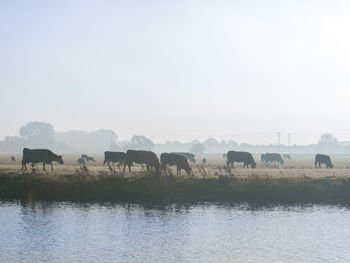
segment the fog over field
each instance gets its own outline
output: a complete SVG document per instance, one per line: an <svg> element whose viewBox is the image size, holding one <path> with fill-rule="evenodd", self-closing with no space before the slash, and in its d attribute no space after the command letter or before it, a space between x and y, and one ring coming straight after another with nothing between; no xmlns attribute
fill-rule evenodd
<svg viewBox="0 0 350 263"><path fill-rule="evenodd" d="M1 1L0 6L0 73L1 100L0 107L0 139L4 140L6 136L19 136L18 131L23 125L31 121L50 123L58 133L75 130L90 132L105 129L115 132L119 141L130 140L133 135L142 135L157 143L172 141L190 142L196 139L202 142L208 138L252 144L277 144L277 132L282 133L281 144L288 145L288 133L292 133L291 144L304 145L317 144L322 134L331 133L340 141L350 141L350 123L346 119L346 114L350 111L349 68L350 55L349 18L350 4L346 1L199 1L82 1Z"/></svg>

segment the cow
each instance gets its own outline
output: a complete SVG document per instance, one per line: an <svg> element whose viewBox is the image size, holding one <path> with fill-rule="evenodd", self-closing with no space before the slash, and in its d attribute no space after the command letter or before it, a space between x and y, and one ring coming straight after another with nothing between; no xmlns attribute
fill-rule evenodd
<svg viewBox="0 0 350 263"><path fill-rule="evenodd" d="M92 157L88 156L87 161L88 162L94 162L95 164L95 159Z"/></svg>
<svg viewBox="0 0 350 263"><path fill-rule="evenodd" d="M177 175L181 175L181 169L184 169L188 176L189 175L190 175L192 170L189 165L186 157L182 155L173 153L162 153L160 157L161 163L161 172L165 170L165 174L167 174L166 169L167 165L172 166L176 165L177 169Z"/></svg>
<svg viewBox="0 0 350 263"><path fill-rule="evenodd" d="M87 162L91 162L89 161L94 162L95 162L95 159L94 158L89 156L85 154L82 154L80 158L81 159L83 159L85 163L85 160Z"/></svg>
<svg viewBox="0 0 350 263"><path fill-rule="evenodd" d="M123 152L119 152L105 151L104 154L104 160L103 165L105 165L107 163L108 166L109 162L115 163L119 162L118 166L119 166L126 161L125 160L126 154Z"/></svg>
<svg viewBox="0 0 350 263"><path fill-rule="evenodd" d="M51 151L47 149L32 149L25 148L23 149L22 166L22 171L25 167L25 170L27 170L26 164L28 163L32 163L32 167L34 167L34 164L42 162L43 164L43 170L47 170L45 168L45 164L50 164L51 166L51 170L53 170L53 166L51 162L56 161L61 164L64 164L63 160L61 155L57 155L55 154Z"/></svg>
<svg viewBox="0 0 350 263"><path fill-rule="evenodd" d="M11 160L12 162L16 162L16 158L13 156L11 156Z"/></svg>
<svg viewBox="0 0 350 263"><path fill-rule="evenodd" d="M290 154L283 154L283 159L286 160L291 160L291 158Z"/></svg>
<svg viewBox="0 0 350 263"><path fill-rule="evenodd" d="M325 164L327 168L332 168L334 167L329 156L327 155L320 154L316 154L315 159L315 168L319 167L320 168L321 168L321 164Z"/></svg>
<svg viewBox="0 0 350 263"><path fill-rule="evenodd" d="M79 158L77 161L78 164L84 166L85 166L85 158Z"/></svg>
<svg viewBox="0 0 350 263"><path fill-rule="evenodd" d="M188 159L191 163L196 163L195 156L194 154L187 152L173 152L171 153L182 155Z"/></svg>
<svg viewBox="0 0 350 263"><path fill-rule="evenodd" d="M135 150L128 150L126 154L125 159L123 173L125 173L125 168L127 164L130 172L131 172L131 167L134 162L140 164L146 164L147 169L148 173L151 168L155 168L158 173L159 171L160 164L156 154L155 153L151 151Z"/></svg>
<svg viewBox="0 0 350 263"><path fill-rule="evenodd" d="M232 169L233 167L234 162L243 162L244 164L243 168L246 167L248 168L248 165L251 165L252 169L256 167L256 163L254 160L253 156L248 152L233 151L229 151L227 154L227 159L226 163L228 168L231 163Z"/></svg>
<svg viewBox="0 0 350 263"><path fill-rule="evenodd" d="M262 164L271 163L277 164L278 162L281 165L285 164L284 163L284 161L279 153L266 153L261 155L261 160Z"/></svg>

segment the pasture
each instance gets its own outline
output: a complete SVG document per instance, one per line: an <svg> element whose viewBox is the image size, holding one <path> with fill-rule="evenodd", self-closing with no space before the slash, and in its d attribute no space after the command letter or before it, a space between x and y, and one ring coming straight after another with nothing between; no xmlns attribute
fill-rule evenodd
<svg viewBox="0 0 350 263"><path fill-rule="evenodd" d="M262 178L290 178L307 177L316 179L332 177L342 178L345 177L350 177L350 156L339 155L331 156L335 168L329 169L324 168L320 169L314 167L314 155L302 156L293 156L293 160L286 160L283 166L275 165L270 165L264 166L260 164L260 155L253 155L257 165L256 169L244 168L242 163L235 163L234 169L226 170L226 160L220 155L211 154L196 156L196 164L190 164L193 171L193 177L198 179L203 178L230 177L247 178L250 176L258 176ZM72 154L63 156L64 161L64 165L53 162L54 169L52 172L49 166L44 172L41 164L36 165L35 173L52 177L60 176L68 174L79 174L84 173L77 162L80 156ZM21 171L21 164L22 154L0 154L0 176L6 174L28 174L32 173L30 164L28 166L28 171ZM114 171L111 171L107 165L103 166L103 152L99 155L90 155L95 158L96 162L89 162L86 164L87 168L86 175L92 176L110 175L121 176L122 165L119 170L117 166L112 167ZM146 170L143 166L135 164L132 167L132 174L126 169L124 177L146 176ZM172 167L167 171L171 174L176 174L176 168ZM10 160L11 156L16 156L16 163ZM204 166L201 162L204 157L207 161ZM188 177L183 170L182 177Z"/></svg>
<svg viewBox="0 0 350 263"><path fill-rule="evenodd" d="M131 174L126 170L124 177L117 167L103 166L103 155L94 157L97 163L87 163L87 169L79 167L77 160L81 155L70 155L62 156L65 162L63 166L54 162L54 170L48 169L44 172L40 163L33 172L28 164L28 171L22 171L20 161L22 156L16 156L17 163L11 162L10 155L0 155L0 199L35 200L80 201L176 201L186 202L199 201L217 201L267 203L289 203L312 202L350 203L350 156L331 156L335 169L315 169L313 156L293 156L292 161L286 161L284 166L279 167L275 166L262 167L258 156L253 156L257 163L257 169L243 168L243 164L235 164L235 168L229 171L225 169L225 159L220 155L205 155L197 157L197 163L192 165L193 176L187 176L183 170L182 176L176 176L176 167L168 168L168 177L155 172L146 173L146 168L139 165L133 165ZM206 158L207 162L203 167L201 162L202 158Z"/></svg>

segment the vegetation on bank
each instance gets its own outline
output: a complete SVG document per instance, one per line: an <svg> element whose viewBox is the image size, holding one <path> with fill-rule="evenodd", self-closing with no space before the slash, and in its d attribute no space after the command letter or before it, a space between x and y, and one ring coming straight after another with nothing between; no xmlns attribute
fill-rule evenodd
<svg viewBox="0 0 350 263"><path fill-rule="evenodd" d="M92 176L87 173L77 171L77 173L57 176L51 176L27 173L22 174L8 173L0 176L0 199L7 200L14 199L32 201L38 200L57 201L113 201L150 201L173 202L188 202L203 201L214 202L218 201L231 202L272 203L350 203L350 178L338 178L334 177L318 179L306 177L292 178L262 178L253 174L246 178L237 178L233 176L219 176L215 178L199 178L163 176L154 173L141 176L123 178L117 175L103 174Z"/></svg>

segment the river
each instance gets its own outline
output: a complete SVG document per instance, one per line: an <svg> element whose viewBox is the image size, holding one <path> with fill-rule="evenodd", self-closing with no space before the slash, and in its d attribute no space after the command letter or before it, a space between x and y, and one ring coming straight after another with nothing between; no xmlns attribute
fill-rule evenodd
<svg viewBox="0 0 350 263"><path fill-rule="evenodd" d="M10 202L0 202L0 262L350 262L350 207L329 205L277 206L253 206L245 204L211 203L176 204L96 203L81 204L56 202L52 203L40 202L32 203Z"/></svg>

